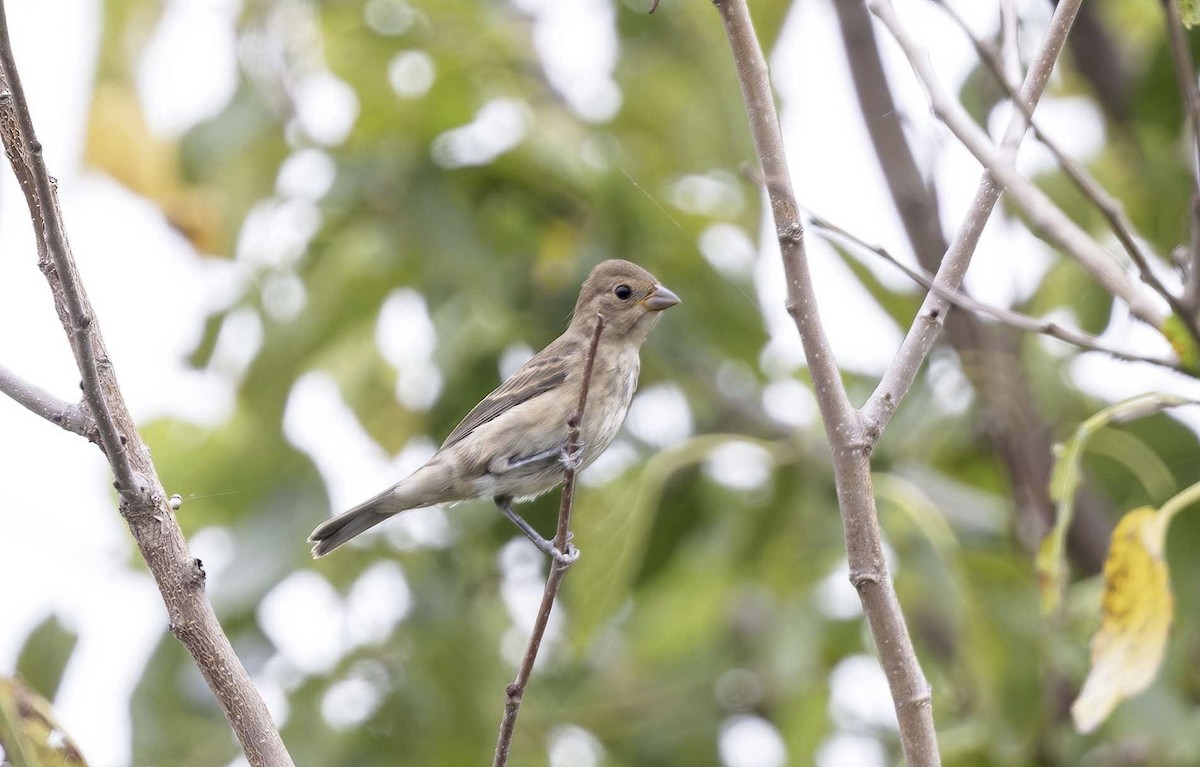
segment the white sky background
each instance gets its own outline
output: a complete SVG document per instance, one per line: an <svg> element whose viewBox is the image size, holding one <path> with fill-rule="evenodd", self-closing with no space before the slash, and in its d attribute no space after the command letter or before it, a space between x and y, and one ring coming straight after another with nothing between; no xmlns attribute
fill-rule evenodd
<svg viewBox="0 0 1200 767"><path fill-rule="evenodd" d="M203 422L219 419L229 401L230 381L216 374L189 371L181 361L199 336L202 317L237 293L238 269L193 258L189 245L167 226L155 208L80 165L101 18L98 0L8 3L14 50L48 166L59 180L68 233L128 401L140 421L168 414ZM96 448L7 402L0 402L0 448L9 478L0 485L0 584L5 621L0 626L0 674L12 673L21 644L31 628L53 612L81 635L56 702L61 719L95 767L129 765L128 699L151 649L165 627L164 610L149 577L128 567L132 544L114 505L108 469ZM829 0L811 0L791 17L772 61L799 202L898 254L909 252L861 123ZM239 9L237 0L175 0L138 82L154 126L173 134L222 107L235 82L231 24ZM0 328L0 362L67 400L78 399L77 373L40 272L22 195L6 166L0 173ZM614 4L601 0L550 3L521 0L520 8L536 17L534 37L555 83L587 120L601 120L621 103L611 86ZM837 257L815 236L807 240L820 296L822 312L840 362L857 371L878 372L888 363L903 332L877 311ZM393 460L368 441L320 378L308 380L288 407L289 437L307 450L305 433L322 418L351 445L350 460L324 461L313 455L338 499L351 502L372 492L429 450L422 444ZM979 167L930 120L924 98L894 45L880 32L897 95L922 157L932 157L946 221L955 224L978 182ZM1046 263L1045 247L1011 224L992 221L967 281L981 299L1004 305L1032 290ZM836 695L830 713L844 729L822 750L821 764L844 762L837 754L854 753L859 764L880 764L882 755L853 723L870 722L886 691L874 661L839 665L838 679L864 701ZM1073 365L1080 386L1113 399L1150 389L1169 389L1200 397L1196 382L1091 355ZM780 259L769 252L755 266L755 279L772 337L763 362L783 374L802 360L794 327L784 311ZM911 29L920 29L947 87L956 89L971 65L969 48L945 18L925 3L905 0L898 7ZM725 722L720 753L726 765L787 763L778 733L764 720L742 717ZM1099 122L1086 104L1048 101L1038 112L1047 128L1080 154L1104 140ZM313 572L280 591L262 616L272 635L304 636L290 617L307 612L305 599L330 600ZM322 135L332 144L357 115L357 102L342 84L318 77L311 88L313 113L334 112ZM355 626L353 598L344 606L345 630L318 649L297 648L287 660L302 669L312 653L341 652L376 635ZM415 518L404 538L422 545L443 545L451 534L440 514ZM554 735L551 753L596 752L586 733L565 728ZM1119 320L1110 331L1115 340L1152 347L1154 334ZM982 31L994 24L988 4L964 0L955 3ZM216 534L194 542L197 556L218 560L226 541ZM364 590L404 586L398 567L364 585ZM605 32L586 39L598 51L580 61L588 29L579 19L590 18ZM894 285L903 281L881 264L877 270ZM657 13L689 12L668 1Z"/></svg>

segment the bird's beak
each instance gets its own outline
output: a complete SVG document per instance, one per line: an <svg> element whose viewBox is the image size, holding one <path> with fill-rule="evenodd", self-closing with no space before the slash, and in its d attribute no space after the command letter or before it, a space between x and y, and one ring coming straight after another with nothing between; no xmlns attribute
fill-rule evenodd
<svg viewBox="0 0 1200 767"><path fill-rule="evenodd" d="M681 299L669 289L660 284L656 284L653 292L646 298L642 302L649 311L661 311L680 303Z"/></svg>

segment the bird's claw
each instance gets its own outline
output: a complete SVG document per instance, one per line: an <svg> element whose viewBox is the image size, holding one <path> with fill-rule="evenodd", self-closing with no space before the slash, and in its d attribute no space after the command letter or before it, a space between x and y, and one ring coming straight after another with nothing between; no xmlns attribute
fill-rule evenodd
<svg viewBox="0 0 1200 767"><path fill-rule="evenodd" d="M565 552L553 548L553 559L557 567L565 569L570 566L579 558L580 554L579 550L572 544L568 541Z"/></svg>
<svg viewBox="0 0 1200 767"><path fill-rule="evenodd" d="M580 444L573 450L568 446L564 446L559 456L560 463L567 469L573 471L577 471L581 468L583 461L584 445Z"/></svg>
<svg viewBox="0 0 1200 767"><path fill-rule="evenodd" d="M579 558L580 552L572 543L573 533L568 532L564 551L560 551L551 540L543 539L534 542L538 548L553 560L555 567L562 569L569 567Z"/></svg>

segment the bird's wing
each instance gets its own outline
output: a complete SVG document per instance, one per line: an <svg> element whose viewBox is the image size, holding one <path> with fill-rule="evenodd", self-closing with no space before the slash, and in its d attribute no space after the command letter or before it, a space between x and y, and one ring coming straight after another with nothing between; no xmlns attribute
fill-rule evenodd
<svg viewBox="0 0 1200 767"><path fill-rule="evenodd" d="M503 383L480 402L449 435L441 447L443 450L460 441L482 425L491 421L514 407L563 384L567 379L573 357L577 355L578 345L573 343L552 344L529 360Z"/></svg>

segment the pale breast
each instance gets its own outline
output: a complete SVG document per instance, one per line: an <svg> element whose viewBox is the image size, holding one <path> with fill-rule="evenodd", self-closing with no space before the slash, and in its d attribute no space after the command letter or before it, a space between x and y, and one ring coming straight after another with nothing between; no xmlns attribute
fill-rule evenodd
<svg viewBox="0 0 1200 767"><path fill-rule="evenodd" d="M580 439L585 445L584 466L589 465L610 445L618 433L626 417L639 378L640 362L635 350L633 354L623 354L614 359L614 364L604 370L604 375L594 374Z"/></svg>

